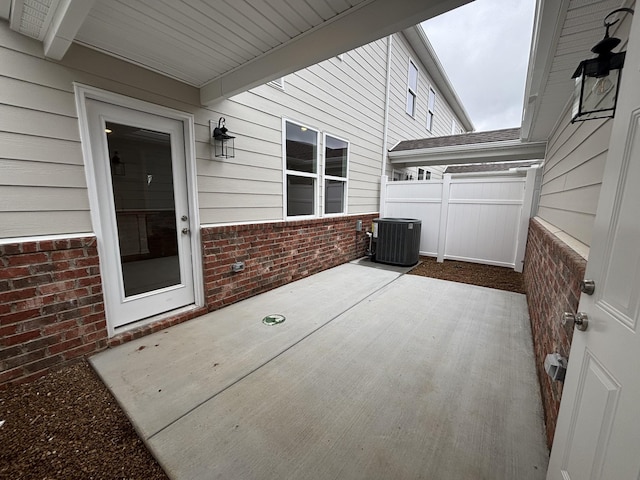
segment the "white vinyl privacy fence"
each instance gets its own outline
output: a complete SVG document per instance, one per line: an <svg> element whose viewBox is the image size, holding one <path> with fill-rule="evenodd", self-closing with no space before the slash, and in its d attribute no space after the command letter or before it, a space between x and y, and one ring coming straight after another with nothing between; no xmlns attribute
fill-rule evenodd
<svg viewBox="0 0 640 480"><path fill-rule="evenodd" d="M441 181L402 181L388 182L386 176L381 179L381 217L414 218L422 221L420 254L437 257L438 261L449 259L509 267L522 272L530 216L532 211L537 169L533 168L525 171L507 172L502 174L453 176L447 173Z"/></svg>

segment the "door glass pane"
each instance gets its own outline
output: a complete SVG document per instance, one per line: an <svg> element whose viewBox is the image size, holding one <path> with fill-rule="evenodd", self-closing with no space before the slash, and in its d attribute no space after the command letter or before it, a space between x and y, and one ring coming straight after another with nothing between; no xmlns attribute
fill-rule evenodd
<svg viewBox="0 0 640 480"><path fill-rule="evenodd" d="M126 297L151 291L181 283L179 265L170 134L114 123L106 122L106 131L110 163L124 287Z"/></svg>

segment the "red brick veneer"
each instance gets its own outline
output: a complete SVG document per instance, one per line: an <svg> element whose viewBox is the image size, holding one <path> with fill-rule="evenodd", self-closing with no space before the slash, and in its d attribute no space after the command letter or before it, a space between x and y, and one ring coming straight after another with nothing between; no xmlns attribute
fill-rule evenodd
<svg viewBox="0 0 640 480"><path fill-rule="evenodd" d="M552 444L562 392L563 382L553 382L544 370L544 358L549 353L558 352L568 358L573 334L573 325L562 326L561 321L563 311L577 312L580 293L579 284L584 277L586 260L545 228L534 218L530 222L523 274L531 323L537 371L540 382L545 418L548 447Z"/></svg>
<svg viewBox="0 0 640 480"><path fill-rule="evenodd" d="M95 237L39 241L0 245L0 385L33 379L47 372L52 367L64 364L77 358L105 348L107 335L102 290Z"/></svg>
<svg viewBox="0 0 640 480"><path fill-rule="evenodd" d="M97 249L95 237L25 242L0 245L0 388L11 383L30 381L77 358L95 353L105 348L153 333L240 300L363 256L368 245L366 231L377 214L299 221L203 228L202 233L206 301L208 306L178 312L142 326L121 333L107 340L107 332ZM232 273L231 266L234 261L245 261L246 269L239 273ZM355 232L357 219L363 220L363 232Z"/></svg>
<svg viewBox="0 0 640 480"><path fill-rule="evenodd" d="M365 230L370 228L372 220L379 215L369 215L316 219L299 221L212 227L203 228L201 233L203 245L205 293L209 310L213 310L363 256L368 246ZM245 271L233 273L230 266L237 261L245 262ZM356 232L356 220L363 220L363 232Z"/></svg>

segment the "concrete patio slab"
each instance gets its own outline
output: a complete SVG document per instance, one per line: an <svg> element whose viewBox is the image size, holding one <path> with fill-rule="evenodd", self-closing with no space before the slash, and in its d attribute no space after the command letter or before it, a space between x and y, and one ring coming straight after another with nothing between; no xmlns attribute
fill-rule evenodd
<svg viewBox="0 0 640 480"><path fill-rule="evenodd" d="M398 277L400 273L394 268L365 269L361 266L346 264L273 290L160 332L127 343L117 348L107 350L91 357L90 362L116 397L129 417L135 420L136 429L143 438L147 438L253 371L326 323ZM267 327L260 321L268 314L283 314L287 320L278 326Z"/></svg>
<svg viewBox="0 0 640 480"><path fill-rule="evenodd" d="M279 478L348 479L544 479L548 458L525 299L523 295L386 271L361 265L345 265L282 288L292 295L273 291L220 311L234 310L187 329L192 321L156 335L93 357L93 364L104 379L141 431L153 431L143 439L172 479L274 479ZM294 301L293 312L301 302L314 310L272 328L260 324L261 336L243 322L226 324L227 318L273 307L276 299ZM207 369L200 368L204 350L187 348L197 336L238 342L221 354L219 363L243 366L218 378ZM158 394L139 399L139 381L149 390L155 388L148 375L159 380L172 369L177 354L181 364L200 374L170 380L173 407L169 416ZM353 281L368 285L369 296L354 285L352 290L361 292L348 302L340 291ZM295 332L277 332L287 325L302 323L309 317L315 320ZM196 403L178 389L210 394ZM188 404L176 418L178 398ZM247 333L245 337L233 335L234 327ZM182 345L178 338L188 334Z"/></svg>

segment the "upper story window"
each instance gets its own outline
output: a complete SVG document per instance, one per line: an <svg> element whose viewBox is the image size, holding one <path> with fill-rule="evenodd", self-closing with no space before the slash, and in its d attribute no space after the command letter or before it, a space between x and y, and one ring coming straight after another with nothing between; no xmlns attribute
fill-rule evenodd
<svg viewBox="0 0 640 480"><path fill-rule="evenodd" d="M431 172L428 170L422 168L418 168L418 180L430 180L431 176Z"/></svg>
<svg viewBox="0 0 640 480"><path fill-rule="evenodd" d="M415 116L416 105L417 101L418 75L418 70L415 64L410 60L409 62L408 73L407 99L406 100L406 111L410 116Z"/></svg>
<svg viewBox="0 0 640 480"><path fill-rule="evenodd" d="M312 216L317 214L318 170L318 156L319 132L308 127L285 120L285 145L284 152L286 211L286 217L301 216Z"/></svg>
<svg viewBox="0 0 640 480"><path fill-rule="evenodd" d="M327 134L324 134L324 141L325 162L324 169L324 214L341 214L346 213L349 151L349 142Z"/></svg>
<svg viewBox="0 0 640 480"><path fill-rule="evenodd" d="M435 108L436 95L435 91L431 88L429 88L428 107L427 115L426 120L426 127L428 131L432 131Z"/></svg>

